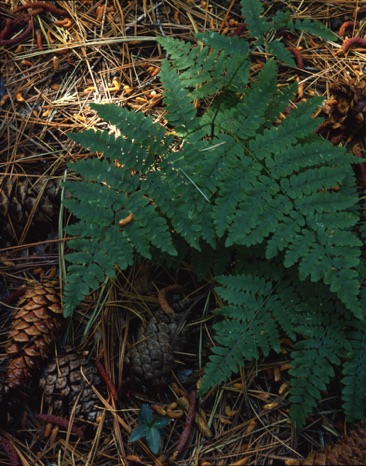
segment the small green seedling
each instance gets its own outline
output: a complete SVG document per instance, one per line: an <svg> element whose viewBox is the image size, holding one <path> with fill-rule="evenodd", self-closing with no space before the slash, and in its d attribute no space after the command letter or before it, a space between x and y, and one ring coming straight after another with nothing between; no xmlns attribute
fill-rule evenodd
<svg viewBox="0 0 366 466"><path fill-rule="evenodd" d="M155 454L159 452L160 446L160 432L169 422L169 420L165 418L155 416L150 408L147 404L143 404L140 411L138 418L138 425L132 432L130 438L130 442L134 442L140 439L146 438L145 439L151 451Z"/></svg>

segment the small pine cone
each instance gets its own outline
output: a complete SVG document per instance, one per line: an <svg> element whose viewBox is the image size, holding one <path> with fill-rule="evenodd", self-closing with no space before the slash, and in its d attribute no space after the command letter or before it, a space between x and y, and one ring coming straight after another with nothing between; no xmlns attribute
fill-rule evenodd
<svg viewBox="0 0 366 466"><path fill-rule="evenodd" d="M68 418L74 408L75 403L77 403L75 410L76 416L94 423L101 412L95 407L100 403L98 398L92 389L91 385L98 387L101 383L97 368L94 364L89 363L84 357L71 347L66 347L65 350L47 364L40 379L39 387L43 389L45 406L52 408L52 413L56 415Z"/></svg>
<svg viewBox="0 0 366 466"><path fill-rule="evenodd" d="M353 430L347 435L341 438L333 445L328 445L323 449L319 451L310 453L306 459L298 463L303 466L324 465L366 465L366 429L358 428Z"/></svg>
<svg viewBox="0 0 366 466"><path fill-rule="evenodd" d="M127 352L125 361L128 368L129 378L132 383L142 384L146 387L157 389L167 384L170 375L175 366L174 353L182 350L186 343L186 330L180 331L180 325L182 321L182 314L169 314L159 309L153 317L138 328L135 342Z"/></svg>
<svg viewBox="0 0 366 466"><path fill-rule="evenodd" d="M17 242L22 235L25 227L27 231L26 237L34 241L46 237L50 232L51 225L56 221L58 214L58 210L54 203L57 198L60 183L58 180L38 179L34 184L28 177L8 176L0 177L0 221L1 225L0 230L0 236L4 242Z"/></svg>
<svg viewBox="0 0 366 466"><path fill-rule="evenodd" d="M57 290L58 286L58 281L44 278L39 282L32 282L18 302L17 308L14 312L11 328L8 333L7 344L5 349L9 359L5 380L5 383L8 388L13 388L20 387L31 375L32 371L39 367L39 361L47 357L62 325L62 309L60 303L60 296Z"/></svg>

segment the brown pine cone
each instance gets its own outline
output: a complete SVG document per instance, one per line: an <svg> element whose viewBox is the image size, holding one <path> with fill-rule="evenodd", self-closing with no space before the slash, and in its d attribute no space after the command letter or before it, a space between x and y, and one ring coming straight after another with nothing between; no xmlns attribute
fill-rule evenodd
<svg viewBox="0 0 366 466"><path fill-rule="evenodd" d="M33 183L31 179L27 177L9 176L0 177L0 221L1 225L0 230L0 237L3 243L8 244L5 242L17 243L21 237L30 239L34 241L46 237L49 232L50 234L51 224L57 220L58 210L54 203L57 197L60 183L58 180L40 179Z"/></svg>
<svg viewBox="0 0 366 466"><path fill-rule="evenodd" d="M156 388L166 385L167 381L171 372L175 365L174 360L174 352L181 350L184 344L182 335L178 335L177 332L181 317L175 314L171 315L159 310L154 315L149 321L139 327L135 340L136 342L127 352L125 361L129 369L129 377L132 381Z"/></svg>
<svg viewBox="0 0 366 466"><path fill-rule="evenodd" d="M333 445L326 445L324 449L315 452L311 452L304 460L288 460L284 463L289 466L322 466L327 465L331 466L346 465L366 465L366 430L362 428L358 427L357 428L349 432L349 434L341 438Z"/></svg>
<svg viewBox="0 0 366 466"><path fill-rule="evenodd" d="M345 81L341 80L332 84L330 87L331 99L325 103L323 110L328 116L334 130L341 130L346 140L349 136L362 136L366 126L366 82L353 80Z"/></svg>
<svg viewBox="0 0 366 466"><path fill-rule="evenodd" d="M198 300L182 300L181 294L170 297L165 310L161 309L155 311L153 317L149 318L137 329L137 333L135 338L126 354L125 362L127 367L129 381L134 384L142 385L146 388L158 389L166 385L173 369L176 366L173 353L182 351L186 343L187 329L182 326L184 318L184 312L191 304Z"/></svg>
<svg viewBox="0 0 366 466"><path fill-rule="evenodd" d="M52 408L52 414L68 418L76 403L75 413L77 417L82 418L91 422L95 422L100 413L97 407L101 405L97 396L92 389L91 385L100 388L101 384L101 380L96 366L86 360L84 356L71 347L66 347L65 350L47 364L40 379L39 387L43 389L45 406Z"/></svg>
<svg viewBox="0 0 366 466"><path fill-rule="evenodd" d="M14 312L10 331L8 333L7 344L5 349L9 359L6 372L5 383L8 388L20 387L31 375L32 371L38 369L40 360L47 357L62 325L62 309L60 303L60 296L58 290L58 281L43 277L40 282L31 282L25 293L20 299L18 303L17 308Z"/></svg>

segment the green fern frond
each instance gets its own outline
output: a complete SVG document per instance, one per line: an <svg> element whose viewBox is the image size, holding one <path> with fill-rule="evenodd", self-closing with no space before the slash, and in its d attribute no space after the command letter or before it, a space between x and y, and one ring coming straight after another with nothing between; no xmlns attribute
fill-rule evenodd
<svg viewBox="0 0 366 466"><path fill-rule="evenodd" d="M259 359L260 354L268 355L270 350L280 351L280 338L278 326L272 314L274 301L268 298L273 293L273 285L271 281L267 281L262 277L255 275L246 274L242 275L219 276L215 279L221 286L217 287L216 291L222 299L229 304L216 312L226 318L214 325L216 343L220 346L212 347L212 353L206 366L204 376L201 381L200 392L204 393L214 386L224 382L243 365L245 360Z"/></svg>
<svg viewBox="0 0 366 466"><path fill-rule="evenodd" d="M321 99L315 98L301 104L295 109L291 110L290 114L281 123L278 127L274 127L264 130L262 134L258 134L255 139L252 139L249 143L249 147L253 154L260 160L266 159L271 154L280 152L293 144L295 144L314 132L318 125L317 120L311 117L321 103Z"/></svg>
<svg viewBox="0 0 366 466"><path fill-rule="evenodd" d="M294 24L294 29L295 29L301 32L305 32L319 37L326 40L331 40L336 41L338 38L336 34L335 34L328 28L321 23L316 21L311 20L310 18L307 18L303 20L296 20Z"/></svg>
<svg viewBox="0 0 366 466"><path fill-rule="evenodd" d="M342 357L344 357L349 346L344 334L344 322L341 313L335 312L334 301L326 301L318 302L311 300L313 305L299 305L297 313L298 324L295 328L296 332L305 338L295 344L294 350L291 354L292 360L289 373L292 377L290 383L290 400L291 404L290 415L294 422L301 429L305 423L307 416L311 413L317 402L321 397L321 391L326 390L330 381L334 376L334 367L340 366Z"/></svg>
<svg viewBox="0 0 366 466"><path fill-rule="evenodd" d="M245 17L245 23L249 31L251 37L257 38L263 40L272 27L264 16L263 17L264 11L263 3L256 0L241 0L241 5L242 13Z"/></svg>
<svg viewBox="0 0 366 466"><path fill-rule="evenodd" d="M342 382L344 386L342 391L343 407L345 413L348 419L352 422L359 420L364 419L366 415L366 325L358 322L348 334L348 341L351 347L343 366L343 375Z"/></svg>
<svg viewBox="0 0 366 466"><path fill-rule="evenodd" d="M68 279L64 288L64 316L67 317L71 315L82 299L92 291L96 290L98 286L106 277L113 278L115 274L114 264L118 264L123 270L133 263L133 249L127 238L118 234L119 232L117 228L106 228L97 224L92 225L88 222L81 221L69 227L68 231L71 235L76 234L80 237L70 241L70 247L79 252L67 254L65 259L69 262L68 271ZM83 237L79 232L84 227L84 233Z"/></svg>
<svg viewBox="0 0 366 466"><path fill-rule="evenodd" d="M165 89L164 98L164 102L167 112L167 119L171 125L176 127L176 131L183 136L191 131L197 129L197 125L199 120L195 119L197 112L194 106L190 91L181 85L181 81L178 74L174 73L172 66L166 61L162 63L161 68L160 76ZM177 109L177 99L178 99L180 103Z"/></svg>
<svg viewBox="0 0 366 466"><path fill-rule="evenodd" d="M193 103L196 99L202 99L213 95L225 88L226 91L241 91L248 82L249 78L250 61L248 60L249 52L248 43L236 37L226 37L216 33L209 34L196 34L197 39L205 43L206 47L193 47L182 57L181 53L187 52L186 48L182 46L178 40L169 38L158 38L159 42L171 56L171 63L163 61L161 71L161 78L165 89L164 100L168 113L167 118L170 124L177 126L178 132L181 126L186 127L186 132L195 128L192 121L196 113ZM177 109L177 100L180 104Z"/></svg>
<svg viewBox="0 0 366 466"><path fill-rule="evenodd" d="M249 88L245 90L245 95L240 98L236 97L236 102L226 109L222 105L220 99L217 99L216 104L212 105L209 111L206 113L205 118L209 119L212 114L211 122L217 126L218 130L235 134L240 134L240 138L244 140L248 138L254 137L259 128L264 124L268 115L268 106L277 93L277 67L274 60L268 60L254 82Z"/></svg>
<svg viewBox="0 0 366 466"><path fill-rule="evenodd" d="M292 67L296 67L296 64L291 53L280 40L273 40L267 44L267 50L270 54L275 56L278 60Z"/></svg>

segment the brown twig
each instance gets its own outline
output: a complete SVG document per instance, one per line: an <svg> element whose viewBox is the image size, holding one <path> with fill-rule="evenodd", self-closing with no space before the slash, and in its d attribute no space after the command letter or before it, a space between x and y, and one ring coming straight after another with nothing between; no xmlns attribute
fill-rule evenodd
<svg viewBox="0 0 366 466"><path fill-rule="evenodd" d="M110 393L115 401L119 400L118 399L118 394L110 376L109 375L106 371L99 358L96 358L96 365L99 373L101 377L104 381Z"/></svg>
<svg viewBox="0 0 366 466"><path fill-rule="evenodd" d="M24 5L22 5L13 10L13 14L14 13L27 9L36 8L40 8L51 11L52 12L58 15L68 15L68 13L66 10L60 9L49 3L43 2L31 2Z"/></svg>
<svg viewBox="0 0 366 466"><path fill-rule="evenodd" d="M65 429L68 430L82 439L84 438L84 434L81 429L73 425L72 424L70 428L70 422L66 419L58 416L39 413L35 413L34 418L44 422L53 424Z"/></svg>
<svg viewBox="0 0 366 466"><path fill-rule="evenodd" d="M6 439L5 438L0 436L0 447L6 454L9 460L10 464L10 466L20 466L19 458L15 448L14 447L11 442L10 442Z"/></svg>
<svg viewBox="0 0 366 466"><path fill-rule="evenodd" d="M196 392L192 390L189 396L189 407L185 424L182 434L173 454L170 459L170 461L174 461L180 452L182 451L186 444L192 429L195 418Z"/></svg>

